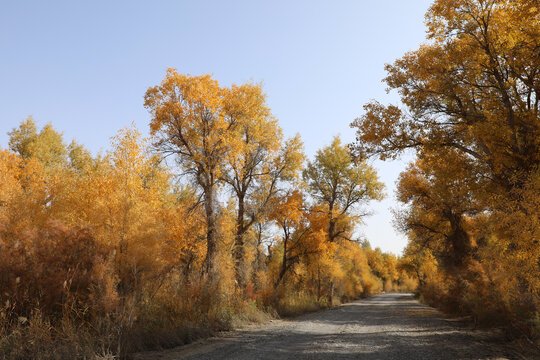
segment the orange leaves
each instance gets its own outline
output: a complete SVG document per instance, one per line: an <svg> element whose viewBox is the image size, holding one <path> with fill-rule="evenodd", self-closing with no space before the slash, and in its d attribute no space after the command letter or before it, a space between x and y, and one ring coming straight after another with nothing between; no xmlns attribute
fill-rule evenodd
<svg viewBox="0 0 540 360"><path fill-rule="evenodd" d="M223 110L227 117L240 123L240 126L245 125L247 123L257 125L255 124L267 121L271 114L270 110L266 103L266 96L262 91L261 85L245 83L239 86L234 84L229 88L224 88Z"/></svg>
<svg viewBox="0 0 540 360"><path fill-rule="evenodd" d="M133 327L159 323L176 329L186 325L228 324L230 312L241 312L250 299L266 307L289 296L329 304L337 297L355 297L382 289L382 281L368 265L368 252L350 238L360 215L351 208L382 197L383 186L378 180L375 170L364 161L355 161L338 138L319 152L305 171L307 186L301 182L300 174L305 158L300 135L284 140L281 127L271 113L260 85L250 83L223 87L209 75L191 76L169 69L163 81L146 91L145 104L152 117L150 125L154 149L134 126L123 129L112 139L110 152L94 157L74 141L66 147L60 134L49 125L39 132L30 119L11 133L10 145L20 156L0 150L0 250L8 256L0 260L1 273L9 274L0 279L0 304L6 295L21 306L20 313L39 305L52 318L84 313L84 322L101 329L102 320L119 322L117 332L127 337ZM182 177L178 183L162 160L169 156L175 160ZM393 259L382 256L381 266L390 269L384 280L396 281ZM113 340L123 344L125 338Z"/></svg>
<svg viewBox="0 0 540 360"><path fill-rule="evenodd" d="M409 111L400 111L391 106L385 107L377 103L367 105L365 115L351 125L358 129L356 151L383 157L393 156L407 148L414 148L420 151L436 151L443 155L447 148L453 148L474 159L476 170L508 184L508 178L519 168L528 172L533 171L539 160L539 137L537 93L534 85L538 80L540 65L537 54L540 30L538 19L530 14L538 11L527 1L457 1L438 0L427 13L428 35L437 41L427 43L387 67L388 76L385 80L391 89L397 90Z"/></svg>
<svg viewBox="0 0 540 360"><path fill-rule="evenodd" d="M386 67L388 74L385 80L391 90L397 90L407 110L374 102L365 106L366 113L351 125L357 128L356 151L361 155L393 158L406 149L415 149L418 159L399 177L398 198L409 207L398 214L398 222L410 239L408 251L419 277L422 292L428 297L446 302L481 316L486 316L480 298L490 297L489 311L517 318L522 322L530 321L540 309L540 302L523 300L538 297L538 287L540 253L530 240L538 238L538 202L540 190L531 184L537 183L540 160L540 123L538 82L540 73L540 26L537 2L525 0L456 1L436 0L426 15L429 42ZM432 270L438 275L431 277L424 274Z"/></svg>
<svg viewBox="0 0 540 360"><path fill-rule="evenodd" d="M165 156L173 155L182 168L183 173L191 177L202 194L205 210L207 233L207 256L206 263L208 272L216 274L217 229L218 225L216 202L217 191L224 182L232 187L239 205L237 223L236 245L238 265L242 262L244 251L244 236L259 214L259 209L246 214L244 205L248 201L257 201L251 197L255 192L255 188L259 188L262 201L257 207L262 207L275 192L274 188L283 170L267 167L278 155L278 150L281 145L281 130L271 115L260 86L246 83L239 86L222 87L208 75L198 76L183 75L170 68L160 86L148 89L145 98L145 105L152 115L151 130L156 139L155 144ZM246 221L247 215L251 217L252 221Z"/></svg>
<svg viewBox="0 0 540 360"><path fill-rule="evenodd" d="M150 125L153 135L160 134L169 139L172 145L180 148L190 156L203 156L204 151L211 152L216 143L221 141L219 135L224 135L230 124L223 111L224 103L224 91L215 80L211 79L210 75L194 76L179 74L173 69L169 69L166 76L160 85L149 89L145 96L145 106L153 116Z"/></svg>
<svg viewBox="0 0 540 360"><path fill-rule="evenodd" d="M56 168L54 173L47 172L34 157L24 159L7 151L0 151L0 246L4 255L0 264L1 272L8 275L2 278L0 301L9 300L17 305L16 313L27 315L37 305L44 314L59 314L68 306L90 309L89 318L96 316L112 316L111 312L117 311L121 299L140 298L159 288L163 278L188 261L190 266L199 267L206 249L200 239L205 230L200 211L190 212L196 201L192 193L179 194L171 186L169 173L149 151L148 143L135 128L125 128L112 139L112 149L108 154L94 159L81 147L73 142L70 157L72 164Z"/></svg>
<svg viewBox="0 0 540 360"><path fill-rule="evenodd" d="M372 102L364 105L365 115L356 119L351 123L351 127L359 129L357 132L357 138L355 146L355 155L361 159L372 153L380 154L381 159L391 158L395 158L402 146L406 146L406 138L402 138L403 143L389 144L389 140L395 137L403 137L404 131L400 129L400 122L403 116L399 108L395 106L390 106L386 107L377 102Z"/></svg>
<svg viewBox="0 0 540 360"><path fill-rule="evenodd" d="M48 196L48 187L46 181L46 175L42 166L34 159L30 159L24 160L8 151L0 150L0 225L17 234L29 225L42 224L46 221L46 215Z"/></svg>
<svg viewBox="0 0 540 360"><path fill-rule="evenodd" d="M251 84L233 85L229 88L219 86L219 83L208 75L194 76L179 74L175 69L169 69L165 78L159 86L148 89L145 98L145 107L152 113L151 128L152 134L159 139L156 143L165 154L175 154L185 169L191 173L200 172L217 179L223 172L226 157L238 169L244 156L248 156L258 146L274 151L278 148L281 135L275 120L270 118L270 112L260 86Z"/></svg>
<svg viewBox="0 0 540 360"><path fill-rule="evenodd" d="M299 226L303 219L305 214L303 198L302 194L297 190L295 190L290 193L284 196L277 198L274 202L270 216L274 219L280 224L285 224L289 223L293 226Z"/></svg>
<svg viewBox="0 0 540 360"><path fill-rule="evenodd" d="M216 80L211 79L210 75L196 76L191 76L177 73L175 69L170 68L160 86L152 87L147 90L145 97L145 107L149 109L153 116L150 125L153 135L164 128L172 131L169 116L172 114L181 127L185 123L187 128L190 123L199 121L198 116L204 113L209 117L214 117L222 106L223 92Z"/></svg>
<svg viewBox="0 0 540 360"><path fill-rule="evenodd" d="M14 198L22 192L22 189L19 182L21 170L22 170L23 161L14 154L10 153L9 151L1 150L0 155L0 219L5 221L8 215L7 210L12 204Z"/></svg>

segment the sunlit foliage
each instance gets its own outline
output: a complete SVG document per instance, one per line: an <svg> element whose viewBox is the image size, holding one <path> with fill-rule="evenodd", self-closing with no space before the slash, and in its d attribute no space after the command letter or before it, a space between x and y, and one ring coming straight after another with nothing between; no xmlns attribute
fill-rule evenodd
<svg viewBox="0 0 540 360"><path fill-rule="evenodd" d="M31 117L9 133L10 150L0 150L0 298L0 348L10 358L70 358L75 353L83 357L113 354L123 357L131 351L166 345L176 345L232 326L238 321L257 321L277 313L281 315L297 314L386 290L411 290L414 284L404 285L407 275L395 270L396 257L366 248L352 238L355 227L367 212L367 201L382 198L382 188L373 169L364 162L354 163L346 147L337 139L320 151L304 172L305 184L301 177L305 156L299 135L285 140L276 119L272 117L260 85L253 83L221 88L210 76L187 76L170 69L161 85L148 90L145 103L151 114L151 138L145 139L133 125L121 130L111 139L110 149L96 157L74 140L66 146L62 135L49 124L40 129ZM332 179L330 188L325 187L326 179ZM166 163L170 155L176 163Z"/></svg>
<svg viewBox="0 0 540 360"><path fill-rule="evenodd" d="M539 198L540 126L540 58L537 53L540 43L540 7L533 1L480 0L464 1L437 0L430 8L426 16L428 41L417 50L410 52L386 67L388 88L399 91L404 109L394 105L385 106L375 101L365 105L365 114L353 122L352 126L357 128L357 141L353 146L357 157L378 156L382 159L395 157L407 149L413 149L418 157L400 177L398 192L399 200L408 205L408 209L398 214L398 224L409 236L410 241L404 268L414 269L420 282L420 291L427 300L451 310L469 313L483 321L501 323L529 336L537 336L539 332L540 294ZM427 276L426 267L434 268L433 275Z"/></svg>

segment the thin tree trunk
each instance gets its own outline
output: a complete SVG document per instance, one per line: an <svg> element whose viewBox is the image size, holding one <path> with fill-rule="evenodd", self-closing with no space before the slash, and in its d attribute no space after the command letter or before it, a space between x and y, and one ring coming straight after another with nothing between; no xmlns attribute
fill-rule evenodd
<svg viewBox="0 0 540 360"><path fill-rule="evenodd" d="M205 273L209 276L211 281L215 280L216 266L217 247L216 240L216 216L214 200L215 192L214 186L207 186L204 190L204 202L206 219L207 231L206 237L207 239L207 252L205 262Z"/></svg>
<svg viewBox="0 0 540 360"><path fill-rule="evenodd" d="M245 254L244 241L245 228L244 221L244 215L245 211L244 204L244 199L240 196L238 200L239 201L238 206L237 219L235 239L234 250L235 272L236 280L238 288L242 289L246 286L245 282L244 263Z"/></svg>
<svg viewBox="0 0 540 360"><path fill-rule="evenodd" d="M288 266L287 261L287 246L288 238L289 237L285 236L284 241L284 246L282 259L282 263L280 273L274 287L276 289L281 282L285 283L285 276L287 269Z"/></svg>
<svg viewBox="0 0 540 360"><path fill-rule="evenodd" d="M321 296L321 280L320 265L318 265L317 270L317 300L320 300Z"/></svg>
<svg viewBox="0 0 540 360"><path fill-rule="evenodd" d="M332 201L329 205L329 218L328 237L330 242L333 242L335 239L335 231L336 221L333 216L333 211L334 205Z"/></svg>

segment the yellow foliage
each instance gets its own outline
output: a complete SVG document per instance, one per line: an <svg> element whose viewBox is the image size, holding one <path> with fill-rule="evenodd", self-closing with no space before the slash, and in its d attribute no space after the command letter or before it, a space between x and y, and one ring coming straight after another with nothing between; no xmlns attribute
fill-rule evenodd
<svg viewBox="0 0 540 360"><path fill-rule="evenodd" d="M357 128L357 142L354 147L357 156L395 157L407 149L415 149L418 159L400 176L398 198L409 207L398 214L398 222L410 239L406 267L414 270L418 277L421 294L427 299L453 311L461 310L487 322L499 322L532 336L538 336L537 321L540 310L540 292L539 201L540 128L538 87L540 64L538 49L540 45L540 9L536 1L510 0L436 0L427 12L426 19L428 41L418 49L410 52L386 67L388 75L385 80L389 87L398 91L406 110L393 105L385 106L375 101L365 105L366 113L351 124Z"/></svg>

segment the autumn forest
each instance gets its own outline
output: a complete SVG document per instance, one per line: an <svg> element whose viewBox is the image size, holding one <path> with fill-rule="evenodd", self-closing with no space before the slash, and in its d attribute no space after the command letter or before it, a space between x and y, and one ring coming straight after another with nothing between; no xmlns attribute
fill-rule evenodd
<svg viewBox="0 0 540 360"><path fill-rule="evenodd" d="M521 338L538 347L540 334L540 6L536 0L436 0L426 15L427 41L386 66L385 85L399 95L400 103L387 104L374 100L364 105L357 119L349 119L357 140L348 144L335 136L310 159L305 156L301 135L286 138L260 84L252 82L224 86L212 75L190 75L170 67L160 82L143 93L150 137L129 123L111 139L109 150L94 155L77 141L69 142L53 124L41 126L30 116L9 132L9 147L0 150L0 356L7 359L107 359L128 357L136 351L174 347L247 323L303 314L383 292L413 292L421 301L450 314L467 316L480 327L503 327L510 338ZM372 161L398 158L406 153L415 157L398 179L396 196L402 206L395 213L395 225L409 240L404 253L398 256L374 247L356 231L372 211L369 205L388 195Z"/></svg>

